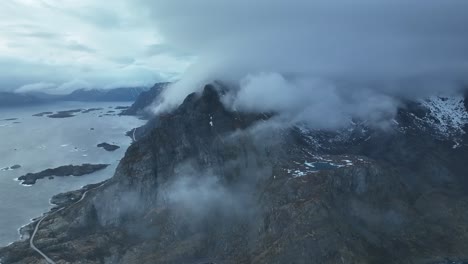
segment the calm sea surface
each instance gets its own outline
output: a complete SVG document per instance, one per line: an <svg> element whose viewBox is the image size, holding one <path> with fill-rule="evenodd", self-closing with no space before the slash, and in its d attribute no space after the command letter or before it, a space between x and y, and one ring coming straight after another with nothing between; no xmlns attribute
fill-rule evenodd
<svg viewBox="0 0 468 264"><path fill-rule="evenodd" d="M120 116L100 116L110 111L121 112L113 108L117 106L125 106L129 103L94 103L68 102L40 106L17 108L0 108L0 169L18 164L22 166L19 170L0 171L0 247L19 239L18 229L29 222L33 218L41 215L53 206L49 204L50 197L55 194L78 189L87 184L100 182L112 176L118 163L131 143L131 139L124 133L137 126L141 126L144 122L134 117ZM71 164L78 165L85 163L107 163L112 165L106 169L92 174L79 177L56 177L52 180L46 179L38 180L36 184L29 187L21 185L16 178L29 172L37 172L50 168ZM53 112L79 108L83 109L94 108L103 108L103 110L86 113L78 113L75 117L58 119L31 116L34 114L47 111ZM112 143L122 147L114 152L108 152L95 146L102 142ZM17 120L5 120L3 119L17 118Z"/></svg>

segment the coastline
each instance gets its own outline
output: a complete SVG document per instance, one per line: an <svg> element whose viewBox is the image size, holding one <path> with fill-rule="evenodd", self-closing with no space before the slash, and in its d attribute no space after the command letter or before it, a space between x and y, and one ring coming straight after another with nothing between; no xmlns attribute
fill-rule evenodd
<svg viewBox="0 0 468 264"><path fill-rule="evenodd" d="M132 143L132 139L125 135L128 130L143 125L144 121L132 116L111 116L99 117L99 111L80 114L72 118L58 119L36 117L32 115L42 111L58 111L68 109L102 107L105 111L109 107L115 108L124 103L120 102L90 103L74 103L68 102L63 104L55 104L19 109L3 109L1 116L10 117L12 113L23 121L21 124L0 128L0 134L9 139L0 143L0 153L4 158L5 167L15 164L21 164L22 168L11 171L0 172L0 185L5 189L0 189L0 197L2 201L0 208L5 216L0 221L2 228L0 235L0 247L5 247L21 239L21 230L26 228L37 220L37 216L41 216L45 213L49 213L53 206L50 201L53 195L80 189L89 184L104 181L112 176L119 161L124 155L127 148ZM39 180L34 186L21 184L19 177L30 172L39 171L43 168L52 168L67 164L82 164L96 162L112 165L102 171L79 177L57 177L53 180ZM112 152L105 152L101 149L96 147L97 142L116 142L122 148ZM47 148L40 148L36 145L43 145ZM26 189L22 187L31 187Z"/></svg>

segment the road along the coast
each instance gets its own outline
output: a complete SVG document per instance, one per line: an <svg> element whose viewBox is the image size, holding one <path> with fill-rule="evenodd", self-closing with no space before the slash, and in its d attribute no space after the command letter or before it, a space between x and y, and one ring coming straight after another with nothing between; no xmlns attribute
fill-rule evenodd
<svg viewBox="0 0 468 264"><path fill-rule="evenodd" d="M49 214L46 214L38 221L32 234L29 241L30 242L30 246L33 250L37 252L50 264L56 264L54 261L43 252L35 246L34 241L34 239L41 224L46 218L51 216L67 208L69 208L81 202L86 197L87 193L91 191L99 188L105 185L108 182L104 182L104 183L88 190L84 192L81 198L76 202L66 207L63 207Z"/></svg>

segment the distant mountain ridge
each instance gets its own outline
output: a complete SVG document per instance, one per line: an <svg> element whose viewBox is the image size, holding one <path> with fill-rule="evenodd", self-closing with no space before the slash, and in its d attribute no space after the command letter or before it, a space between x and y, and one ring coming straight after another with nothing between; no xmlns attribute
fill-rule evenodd
<svg viewBox="0 0 468 264"><path fill-rule="evenodd" d="M147 88L141 87L133 87L131 88L118 88L106 90L104 89L90 89L92 90L82 89L76 90L69 94L62 97L61 100L70 101L133 101L143 92L147 90Z"/></svg>
<svg viewBox="0 0 468 264"><path fill-rule="evenodd" d="M131 87L127 88L103 89L79 89L65 95L52 95L40 92L30 93L0 92L0 107L7 107L22 106L47 103L61 101L77 101L100 102L105 102L120 101L125 102L134 101L143 92L149 89L145 87Z"/></svg>
<svg viewBox="0 0 468 264"><path fill-rule="evenodd" d="M0 92L0 107L20 106L39 103L44 102L44 100L36 96L27 94L21 94L6 92Z"/></svg>

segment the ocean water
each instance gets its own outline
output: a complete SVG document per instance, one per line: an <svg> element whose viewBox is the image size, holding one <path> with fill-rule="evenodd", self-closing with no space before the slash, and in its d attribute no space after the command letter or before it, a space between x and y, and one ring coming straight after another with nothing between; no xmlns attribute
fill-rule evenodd
<svg viewBox="0 0 468 264"><path fill-rule="evenodd" d="M118 163L131 143L131 139L124 134L131 129L143 125L144 121L128 116L100 116L110 110L119 111L113 108L117 106L128 106L128 103L117 102L113 103L97 103L67 102L38 106L15 108L0 108L0 246L4 246L19 239L18 228L30 222L31 219L41 215L53 206L48 202L52 196L59 193L78 189L87 184L99 182L112 177ZM88 175L77 177L56 177L52 180L46 179L39 180L32 186L21 185L15 178L30 172L37 172L50 168L71 164L78 165L84 163L106 163L112 165L104 170ZM36 117L32 115L48 111L52 112L82 108L103 108L103 110L86 113L78 113L75 117L54 119L46 117ZM113 152L109 152L95 146L103 142L119 145L121 148ZM16 170L1 171L2 168L12 166L17 164L23 166ZM5 120L3 119L17 118L17 120Z"/></svg>

